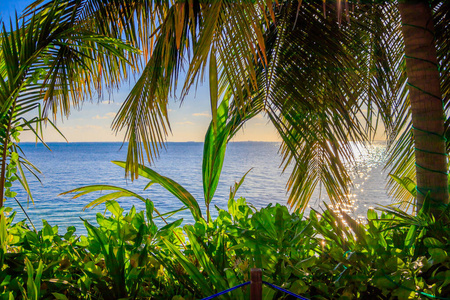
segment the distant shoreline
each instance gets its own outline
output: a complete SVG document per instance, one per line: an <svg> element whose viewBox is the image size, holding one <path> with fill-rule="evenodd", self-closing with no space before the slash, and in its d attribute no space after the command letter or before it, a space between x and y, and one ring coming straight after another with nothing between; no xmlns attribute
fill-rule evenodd
<svg viewBox="0 0 450 300"><path fill-rule="evenodd" d="M128 142L108 141L92 142L88 141L84 141L82 142L46 142L46 144L104 144L108 143L115 144L128 144ZM231 141L228 143L280 143L282 142L276 141ZM180 142L168 141L170 142L165 142L165 144L173 144L192 143L202 144L205 142L189 141ZM19 145L24 144L42 144L41 142L35 143L37 142L20 142Z"/></svg>
<svg viewBox="0 0 450 300"><path fill-rule="evenodd" d="M129 143L127 142L111 141L83 141L81 142L46 142L46 144L104 144L108 143L113 144L123 144L125 145ZM279 141L230 141L229 144L240 143L270 143L277 144L282 143ZM177 141L168 141L170 142L165 142L165 144L174 144L193 143L202 144L205 142L195 141L185 141L181 142ZM20 142L19 145L26 144L43 144L40 142ZM382 140L376 140L371 143L374 144L386 143L386 141Z"/></svg>

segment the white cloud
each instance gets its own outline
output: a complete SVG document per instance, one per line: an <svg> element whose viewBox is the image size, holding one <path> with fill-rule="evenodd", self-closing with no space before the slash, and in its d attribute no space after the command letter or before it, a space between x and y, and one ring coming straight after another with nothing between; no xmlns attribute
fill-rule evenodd
<svg viewBox="0 0 450 300"><path fill-rule="evenodd" d="M210 116L212 115L207 112L203 112L199 113L195 113L191 114L194 116L209 117L207 118L212 117Z"/></svg>
<svg viewBox="0 0 450 300"><path fill-rule="evenodd" d="M91 118L93 119L98 119L96 120L105 119L110 119L115 117L116 113L112 112L109 112L104 115L103 116L97 115L94 117Z"/></svg>

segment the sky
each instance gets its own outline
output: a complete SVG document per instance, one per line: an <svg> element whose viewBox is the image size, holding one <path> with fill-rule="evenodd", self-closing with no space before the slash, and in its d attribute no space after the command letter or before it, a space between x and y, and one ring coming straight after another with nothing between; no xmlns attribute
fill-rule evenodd
<svg viewBox="0 0 450 300"><path fill-rule="evenodd" d="M124 132L115 133L111 129L112 120L127 96L131 86L127 83L110 97L106 96L102 99L92 99L92 103L86 102L80 111L73 110L69 118L57 119L55 124L69 142L90 142L123 141ZM199 85L196 91L193 89L180 106L180 102L172 98L169 103L169 118L172 131L167 138L168 142L180 142L191 141L202 142L211 119L209 91L207 81L203 85ZM235 136L234 141L280 141L275 129L262 114L247 122L242 131ZM4 21L8 21L10 16L14 16L16 10L19 16L20 12L30 4L33 0L0 0L0 18ZM49 125L44 132L44 141L49 142L65 142L64 138ZM30 132L25 132L20 135L21 142L35 142L35 136Z"/></svg>

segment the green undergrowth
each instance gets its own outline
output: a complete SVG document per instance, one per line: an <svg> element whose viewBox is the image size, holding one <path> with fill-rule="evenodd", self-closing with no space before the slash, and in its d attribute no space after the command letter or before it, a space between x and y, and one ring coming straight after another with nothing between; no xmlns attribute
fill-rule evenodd
<svg viewBox="0 0 450 300"><path fill-rule="evenodd" d="M447 299L450 294L450 241L449 213L437 221L430 217L425 206L417 216L412 216L395 209L388 209L381 213L369 210L366 224L359 223L344 214L340 216L328 209L321 213L313 211L307 218L297 213L290 213L286 207L278 204L257 210L240 198L236 200L231 198L227 210L218 209L218 217L208 222L200 218L192 225L182 225L182 218L158 228L153 220L158 216L150 200L146 200L146 210L137 212L134 207L127 213L114 201L105 202L110 216L98 214L94 225L84 220L88 235L77 236L75 227L69 227L66 233L60 233L58 228L43 221L43 230L35 231L29 228L24 221L13 223L15 213L2 208L0 223L0 299L200 299L249 280L250 268L262 268L264 280L311 299ZM249 285L223 296L218 299L249 299ZM264 299L289 299L283 294L264 286Z"/></svg>

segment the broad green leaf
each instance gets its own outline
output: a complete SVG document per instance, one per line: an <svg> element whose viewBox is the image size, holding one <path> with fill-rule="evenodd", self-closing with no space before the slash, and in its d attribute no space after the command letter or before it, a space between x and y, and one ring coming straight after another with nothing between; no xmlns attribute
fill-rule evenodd
<svg viewBox="0 0 450 300"><path fill-rule="evenodd" d="M121 217L124 210L124 209L120 207L120 205L115 201L111 200L107 202L106 203L106 209L109 211L117 218Z"/></svg>
<svg viewBox="0 0 450 300"><path fill-rule="evenodd" d="M300 261L296 264L296 267L301 268L308 269L312 267L317 264L317 258L314 256L311 257Z"/></svg>
<svg viewBox="0 0 450 300"><path fill-rule="evenodd" d="M415 244L417 235L417 227L416 225L412 225L408 231L407 236L406 236L404 245L406 249L410 252L411 256L414 252L413 245Z"/></svg>
<svg viewBox="0 0 450 300"><path fill-rule="evenodd" d="M393 291L392 296L396 297L400 300L404 300L413 299L417 297L416 290L415 291L416 286L413 278L409 278L407 279L402 281L402 286L398 288Z"/></svg>
<svg viewBox="0 0 450 300"><path fill-rule="evenodd" d="M227 124L228 112L228 101L224 99L217 110L217 115L216 122L213 121L209 126L205 138L203 153L202 171L203 187L206 207L208 207L214 195L220 178L228 140L230 133L230 128ZM216 128L214 128L214 124L216 124Z"/></svg>
<svg viewBox="0 0 450 300"><path fill-rule="evenodd" d="M2 209L0 213L0 246L2 249L0 250L4 251L1 253L6 253L7 246L8 230L6 223L6 218Z"/></svg>
<svg viewBox="0 0 450 300"><path fill-rule="evenodd" d="M444 248L445 245L443 243L436 239L431 237L428 237L424 239L424 245L429 248Z"/></svg>
<svg viewBox="0 0 450 300"><path fill-rule="evenodd" d="M309 287L308 286L303 280L299 279L295 281L294 281L290 288L291 293L292 292L300 295L303 294L308 291Z"/></svg>
<svg viewBox="0 0 450 300"><path fill-rule="evenodd" d="M68 299L64 294L56 293L52 293L52 295L56 298L54 299L61 300L68 300Z"/></svg>
<svg viewBox="0 0 450 300"><path fill-rule="evenodd" d="M108 251L108 240L104 233L99 230L99 229L92 225L86 220L82 219L88 232L89 236L90 236L99 244L100 248L99 250L103 253L103 255L107 256L109 252Z"/></svg>
<svg viewBox="0 0 450 300"><path fill-rule="evenodd" d="M376 272L373 278L374 285L381 288L382 289L389 289L387 290L393 289L398 286L393 281L393 280L388 277L389 275L384 274L384 272L379 271L377 272Z"/></svg>
<svg viewBox="0 0 450 300"><path fill-rule="evenodd" d="M196 199L185 189L175 181L159 174L153 170L145 166L139 165L138 168L138 174L155 182L159 184L175 196L184 204L190 209L193 216L195 220L202 218L202 214L200 208ZM126 168L126 163L119 161L113 161L113 163L123 168ZM145 202L145 198L143 201Z"/></svg>
<svg viewBox="0 0 450 300"><path fill-rule="evenodd" d="M167 236L167 231L172 232L173 230L181 225L183 221L183 219L180 219L166 225L157 231L157 236L164 237L162 236Z"/></svg>
<svg viewBox="0 0 450 300"><path fill-rule="evenodd" d="M432 261L433 259L433 264L439 264L447 260L448 260L448 255L446 251L442 249L438 248L430 248L429 247L428 252L431 256Z"/></svg>
<svg viewBox="0 0 450 300"><path fill-rule="evenodd" d="M405 263L404 262L401 258L397 256L392 256L394 257L390 257L386 262L385 265L388 271L394 272L405 267Z"/></svg>
<svg viewBox="0 0 450 300"><path fill-rule="evenodd" d="M84 270L85 270L100 278L102 274L102 271L100 267L96 265L93 261L89 261L84 264Z"/></svg>
<svg viewBox="0 0 450 300"><path fill-rule="evenodd" d="M148 199L146 199L145 202L146 206L146 210L147 222L149 223L153 223L153 217L154 205L152 201Z"/></svg>
<svg viewBox="0 0 450 300"><path fill-rule="evenodd" d="M446 270L446 271L441 272L436 276L439 277L444 278L444 282L441 284L440 289L444 288L445 287L450 284L450 270Z"/></svg>
<svg viewBox="0 0 450 300"><path fill-rule="evenodd" d="M229 288L231 288L240 284L238 278L235 273L232 269L225 269L225 272ZM232 292L233 298L233 299L240 300L245 300L244 297L244 295L242 289L238 289Z"/></svg>
<svg viewBox="0 0 450 300"><path fill-rule="evenodd" d="M372 209L368 209L367 212L367 218L370 220L377 220L378 218L378 216L376 212Z"/></svg>

